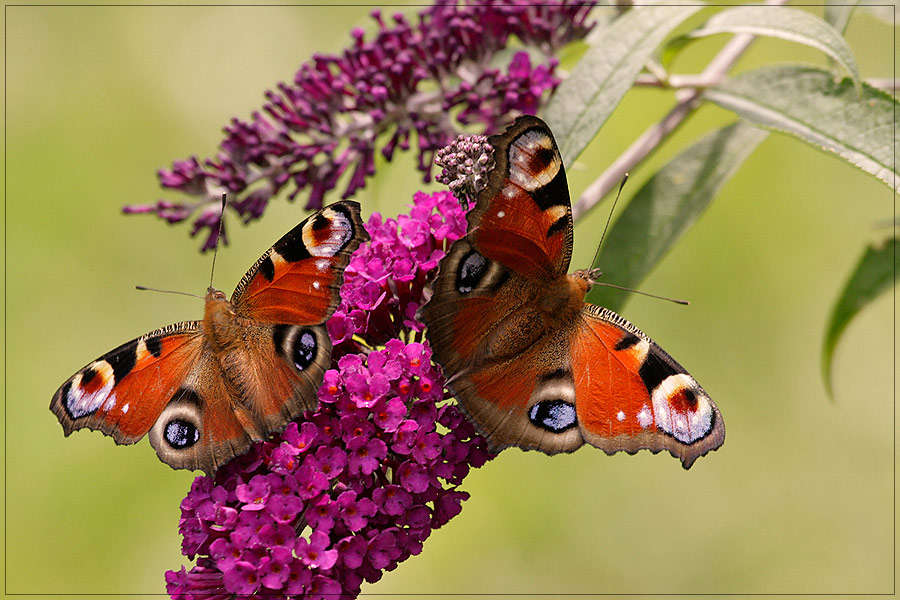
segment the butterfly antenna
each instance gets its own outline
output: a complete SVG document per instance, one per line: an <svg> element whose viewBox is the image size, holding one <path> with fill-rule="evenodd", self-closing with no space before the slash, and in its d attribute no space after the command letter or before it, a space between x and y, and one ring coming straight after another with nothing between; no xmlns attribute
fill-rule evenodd
<svg viewBox="0 0 900 600"><path fill-rule="evenodd" d="M590 263L592 267L596 262L604 239L611 221L614 210L623 188L629 177L629 173L627 171L624 175L619 187L618 191L611 208L599 243L598 244L597 249L591 263Z"/></svg>
<svg viewBox="0 0 900 600"><path fill-rule="evenodd" d="M657 299L665 300L682 305L688 305L691 303L686 300L682 300L664 296L657 295L626 287L608 283L597 281L592 281L592 285L598 285L622 290Z"/></svg>
<svg viewBox="0 0 900 600"><path fill-rule="evenodd" d="M137 285L135 288L136 290L145 291L153 291L155 292L182 295L203 299L204 297L194 294L186 292L170 290L166 290Z"/></svg>
<svg viewBox="0 0 900 600"><path fill-rule="evenodd" d="M677 299L669 297L657 295L626 287L599 281L591 278L591 284L603 286L630 292L649 297L669 301L681 305L690 305L689 301ZM626 171L619 186L616 197L610 210L609 215L591 265L595 264L599 255L599 252L611 221L614 210L625 184L630 176ZM593 273L593 268L590 273Z"/></svg>
<svg viewBox="0 0 900 600"><path fill-rule="evenodd" d="M216 259L219 245L219 241L221 238L223 230L224 218L226 202L226 193L223 192L221 202L221 211L218 230L212 263L209 288L212 288L214 273Z"/></svg>

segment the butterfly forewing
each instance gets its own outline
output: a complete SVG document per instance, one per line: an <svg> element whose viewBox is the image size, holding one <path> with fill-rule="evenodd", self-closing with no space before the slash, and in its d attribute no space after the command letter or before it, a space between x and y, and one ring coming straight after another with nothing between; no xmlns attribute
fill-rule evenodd
<svg viewBox="0 0 900 600"><path fill-rule="evenodd" d="M308 325L324 323L340 301L339 292L343 271L360 242L368 238L360 216L359 205L353 201L329 205L298 225L279 240L261 257L241 280L232 297L232 302L239 314L262 323Z"/></svg>
<svg viewBox="0 0 900 600"><path fill-rule="evenodd" d="M587 303L572 338L572 360L576 398L590 398L591 402L578 402L578 422L586 441L610 454L619 451L636 452L642 448L655 452L666 450L681 460L685 468L689 468L697 458L720 446L724 440L724 423L717 407L700 385L679 364L636 327L612 311Z"/></svg>
<svg viewBox="0 0 900 600"><path fill-rule="evenodd" d="M559 277L567 272L572 250L572 218L566 175L556 143L544 123L534 117L522 117L503 134L490 137L495 150L495 165L486 188L479 195L477 204L468 217L470 242L481 254L504 265L513 266L518 274L529 277Z"/></svg>
<svg viewBox="0 0 900 600"><path fill-rule="evenodd" d="M64 383L54 395L50 408L60 420L66 435L77 429L84 428L99 430L114 437L121 444L132 443L144 436L150 429L165 405L181 385L202 351L202 330L198 321L177 324L148 333L109 352L86 366Z"/></svg>

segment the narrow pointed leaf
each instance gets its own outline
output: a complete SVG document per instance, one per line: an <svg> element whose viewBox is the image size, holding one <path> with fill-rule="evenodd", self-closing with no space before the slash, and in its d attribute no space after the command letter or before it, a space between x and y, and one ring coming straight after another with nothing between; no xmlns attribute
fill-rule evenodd
<svg viewBox="0 0 900 600"><path fill-rule="evenodd" d="M677 156L652 177L637 193L609 230L594 268L605 268L604 282L635 288L683 234L690 228L713 198L764 138L768 135L765 131L740 122L709 134ZM588 297L589 301L618 311L630 294L620 290L594 285Z"/></svg>
<svg viewBox="0 0 900 600"><path fill-rule="evenodd" d="M893 124L897 102L884 92L863 83L859 95L848 79L836 83L829 72L813 67L794 65L782 65L749 71L704 92L706 98L756 124L793 135L830 153L837 155L885 182L896 191L900 191L900 178L895 168L894 158L900 149Z"/></svg>
<svg viewBox="0 0 900 600"><path fill-rule="evenodd" d="M824 12L824 19L837 30L842 33L845 31L851 15L858 2L857 0L826 0Z"/></svg>
<svg viewBox="0 0 900 600"><path fill-rule="evenodd" d="M861 82L859 67L850 47L838 31L826 22L812 14L793 8L773 6L744 6L725 10L715 15L700 29L690 33L690 37L701 37L722 33L744 33L774 37L804 44L824 52L844 67L852 77L857 87Z"/></svg>
<svg viewBox="0 0 900 600"><path fill-rule="evenodd" d="M604 28L602 36L598 36L598 45L590 47L556 91L544 113L557 141L565 164L572 164L605 122L628 90L645 63L665 37L683 21L700 9L701 5L677 6L662 3L658 5L634 7Z"/></svg>
<svg viewBox="0 0 900 600"><path fill-rule="evenodd" d="M888 290L897 278L898 272L895 267L897 239L891 238L878 245L872 245L867 248L856 268L845 285L844 289L833 310L823 345L822 358L822 369L825 385L829 396L833 396L832 385L832 369L834 352L838 341L852 319L878 296Z"/></svg>

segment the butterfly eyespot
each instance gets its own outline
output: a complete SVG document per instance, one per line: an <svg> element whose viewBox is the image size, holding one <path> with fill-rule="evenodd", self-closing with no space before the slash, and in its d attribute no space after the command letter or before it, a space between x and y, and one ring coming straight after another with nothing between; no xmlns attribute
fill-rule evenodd
<svg viewBox="0 0 900 600"><path fill-rule="evenodd" d="M173 448L179 450L187 448L197 443L200 437L199 429L194 424L182 419L174 419L166 424L164 435L166 442Z"/></svg>
<svg viewBox="0 0 900 600"><path fill-rule="evenodd" d="M456 288L460 294L465 294L472 292L479 284L487 272L488 262L484 256L473 250L462 259L457 273Z"/></svg>
<svg viewBox="0 0 900 600"><path fill-rule="evenodd" d="M273 341L277 350L301 372L314 363L318 353L319 344L314 330L302 328L298 326L280 325L273 328Z"/></svg>
<svg viewBox="0 0 900 600"><path fill-rule="evenodd" d="M693 379L685 373L669 376L652 391L652 399L657 427L665 433L684 443L690 444L704 438L714 429L713 424L714 414L711 403Z"/></svg>
<svg viewBox="0 0 900 600"><path fill-rule="evenodd" d="M353 224L348 214L338 207L330 207L325 209L308 222L302 232L302 240L308 253L317 257L333 257L343 250L355 236Z"/></svg>
<svg viewBox="0 0 900 600"><path fill-rule="evenodd" d="M103 407L111 408L115 403L115 395L112 391L116 380L113 367L106 361L97 361L67 382L61 390L62 405L69 418L74 420L93 414Z"/></svg>
<svg viewBox="0 0 900 600"><path fill-rule="evenodd" d="M293 353L293 360L298 369L303 370L309 367L313 362L316 356L317 343L315 335L311 332L305 330L299 337L298 342L294 344Z"/></svg>
<svg viewBox="0 0 900 600"><path fill-rule="evenodd" d="M529 411L528 415L531 422L536 426L554 433L558 433L566 430L576 425L577 421L575 406L571 403L560 400L548 400L534 404Z"/></svg>

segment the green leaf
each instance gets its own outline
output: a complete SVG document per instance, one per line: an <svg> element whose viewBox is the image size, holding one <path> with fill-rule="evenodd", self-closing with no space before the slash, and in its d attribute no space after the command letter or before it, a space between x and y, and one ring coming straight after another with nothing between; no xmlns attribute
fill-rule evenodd
<svg viewBox="0 0 900 600"><path fill-rule="evenodd" d="M852 319L877 297L891 287L892 283L897 281L898 272L895 267L897 244L897 237L883 241L879 246L870 245L866 250L846 285L832 313L823 345L822 360L822 371L828 396L833 397L831 377L834 351L840 337Z"/></svg>
<svg viewBox="0 0 900 600"><path fill-rule="evenodd" d="M861 78L858 65L851 49L839 32L832 26L812 14L792 8L773 6L746 6L727 9L715 15L700 29L687 34L693 37L700 37L723 33L743 33L769 36L804 44L824 52L844 67L852 77L855 85L860 86Z"/></svg>
<svg viewBox="0 0 900 600"><path fill-rule="evenodd" d="M606 266L610 283L634 288L640 283L653 267L691 226L718 192L756 147L768 134L763 130L738 122L708 135L685 150L662 168L640 189L609 230L594 267ZM626 292L598 285L593 287L588 297L589 301L617 311L629 296Z"/></svg>
<svg viewBox="0 0 900 600"><path fill-rule="evenodd" d="M824 12L824 19L838 31L842 33L845 31L851 15L854 9L858 5L858 0L826 0Z"/></svg>
<svg viewBox="0 0 900 600"><path fill-rule="evenodd" d="M863 83L859 95L847 79L837 84L829 72L813 67L794 65L780 65L747 72L703 93L706 98L756 124L793 135L830 153L834 153L886 183L896 191L900 191L900 182L893 158L900 148L893 129L894 115L898 105L889 95Z"/></svg>
<svg viewBox="0 0 900 600"><path fill-rule="evenodd" d="M684 20L699 10L702 5L672 6L666 2L658 5L634 7L604 28L602 36L598 36L597 45L589 48L567 78L561 83L544 112L547 121L554 134L565 164L572 164L605 122L630 87L645 63L665 37Z"/></svg>

